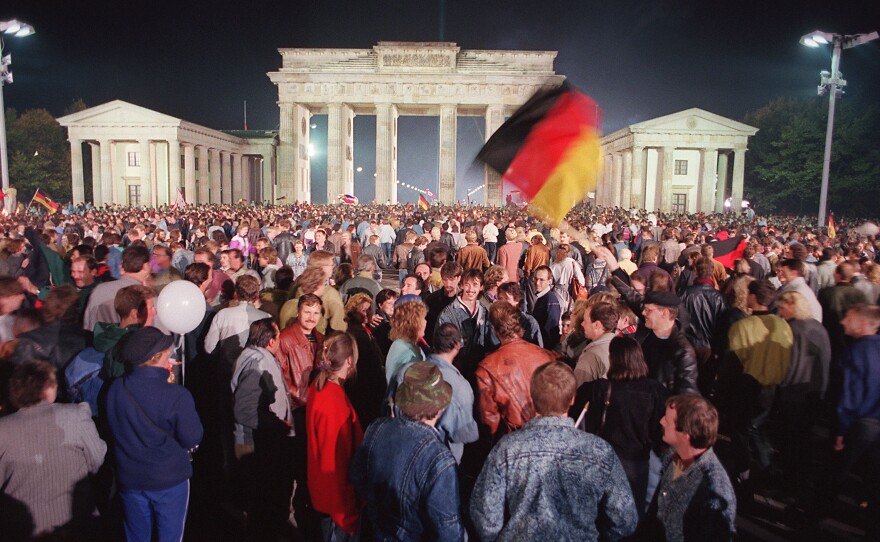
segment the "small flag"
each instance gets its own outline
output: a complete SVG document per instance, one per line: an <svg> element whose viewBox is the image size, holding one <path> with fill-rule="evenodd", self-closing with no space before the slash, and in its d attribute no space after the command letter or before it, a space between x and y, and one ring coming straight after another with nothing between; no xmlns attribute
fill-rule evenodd
<svg viewBox="0 0 880 542"><path fill-rule="evenodd" d="M836 238L836 230L834 222L833 215L829 216L827 231L828 233L828 237L832 239Z"/></svg>
<svg viewBox="0 0 880 542"><path fill-rule="evenodd" d="M602 162L599 140L600 109L593 100L567 84L558 87L540 90L512 115L490 138L476 157L501 174L503 179L520 189L531 204L531 211L556 227L574 205L595 189Z"/></svg>
<svg viewBox="0 0 880 542"><path fill-rule="evenodd" d="M427 200L424 196L420 194L419 196L418 203L421 208L426 211L429 209L429 204Z"/></svg>
<svg viewBox="0 0 880 542"><path fill-rule="evenodd" d="M344 204L357 205L359 201L357 197L349 194L339 194L338 199Z"/></svg>
<svg viewBox="0 0 880 542"><path fill-rule="evenodd" d="M187 203L180 188L178 188L177 192L177 196L175 201L173 205L173 208L177 208L184 207L188 204Z"/></svg>
<svg viewBox="0 0 880 542"><path fill-rule="evenodd" d="M37 189L33 198L32 201L42 205L48 209L52 213L57 212L60 207L57 203L52 200L47 194L40 189Z"/></svg>
<svg viewBox="0 0 880 542"><path fill-rule="evenodd" d="M1 202L4 198L5 200L6 195L1 189L0 192L0 200Z"/></svg>
<svg viewBox="0 0 880 542"><path fill-rule="evenodd" d="M746 240L741 236L736 236L724 240L712 242L710 246L713 246L713 258L721 263L728 269L733 269L735 261L743 257L743 252L747 245Z"/></svg>
<svg viewBox="0 0 880 542"><path fill-rule="evenodd" d="M433 199L436 199L436 197L434 193L430 190L429 189L425 189L425 193L430 197Z"/></svg>

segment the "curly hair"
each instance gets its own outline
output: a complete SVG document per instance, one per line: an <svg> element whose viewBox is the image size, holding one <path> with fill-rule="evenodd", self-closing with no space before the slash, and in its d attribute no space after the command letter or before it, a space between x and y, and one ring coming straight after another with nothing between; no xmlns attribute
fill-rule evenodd
<svg viewBox="0 0 880 542"><path fill-rule="evenodd" d="M507 275L507 271L505 267L498 265L491 265L486 271L484 275L484 281L485 289L489 290L496 287L502 283Z"/></svg>
<svg viewBox="0 0 880 542"><path fill-rule="evenodd" d="M520 313L518 309L509 303L502 301L497 301L490 306L489 313L489 320L498 338L503 340L522 337L524 332L523 328L519 322Z"/></svg>
<svg viewBox="0 0 880 542"><path fill-rule="evenodd" d="M351 324L360 324L364 323L364 317L359 311L359 307L364 303L369 303L371 307L370 311L372 312L372 307L373 300L369 294L361 292L353 295L348 299L345 305L345 312L347 321Z"/></svg>
<svg viewBox="0 0 880 542"><path fill-rule="evenodd" d="M391 330L388 337L392 340L401 339L414 344L418 341L422 320L427 316L427 306L420 300L414 301L406 301L395 306L394 313L391 320Z"/></svg>

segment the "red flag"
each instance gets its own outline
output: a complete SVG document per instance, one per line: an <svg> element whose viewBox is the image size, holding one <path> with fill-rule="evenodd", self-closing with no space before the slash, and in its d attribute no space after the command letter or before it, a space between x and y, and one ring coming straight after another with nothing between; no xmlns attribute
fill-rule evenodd
<svg viewBox="0 0 880 542"><path fill-rule="evenodd" d="M747 245L745 238L741 236L737 236L727 239L711 243L713 250L713 258L723 264L726 268L733 269L735 260L743 258L743 252Z"/></svg>
<svg viewBox="0 0 880 542"><path fill-rule="evenodd" d="M480 151L477 158L496 170L507 181L521 190L530 202L534 212L554 225L558 224L573 206L595 189L602 162L599 140L599 108L593 100L568 85L539 91L498 129Z"/></svg>

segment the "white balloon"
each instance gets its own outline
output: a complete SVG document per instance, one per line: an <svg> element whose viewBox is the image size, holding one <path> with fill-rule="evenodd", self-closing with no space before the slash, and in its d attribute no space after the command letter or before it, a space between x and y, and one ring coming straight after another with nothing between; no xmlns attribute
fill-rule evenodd
<svg viewBox="0 0 880 542"><path fill-rule="evenodd" d="M171 282L163 288L157 300L156 305L158 316L169 331L180 334L185 334L195 329L201 322L206 311L206 303L204 295L196 285L188 281L182 280L177 280Z"/></svg>

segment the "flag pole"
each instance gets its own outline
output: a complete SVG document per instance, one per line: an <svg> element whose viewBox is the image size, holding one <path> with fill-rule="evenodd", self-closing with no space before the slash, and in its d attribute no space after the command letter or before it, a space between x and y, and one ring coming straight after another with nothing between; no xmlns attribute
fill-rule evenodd
<svg viewBox="0 0 880 542"><path fill-rule="evenodd" d="M25 210L25 214L26 216L28 212L32 205L33 200L35 199L37 194L39 193L39 189L38 188L35 192L34 196L33 196Z"/></svg>

